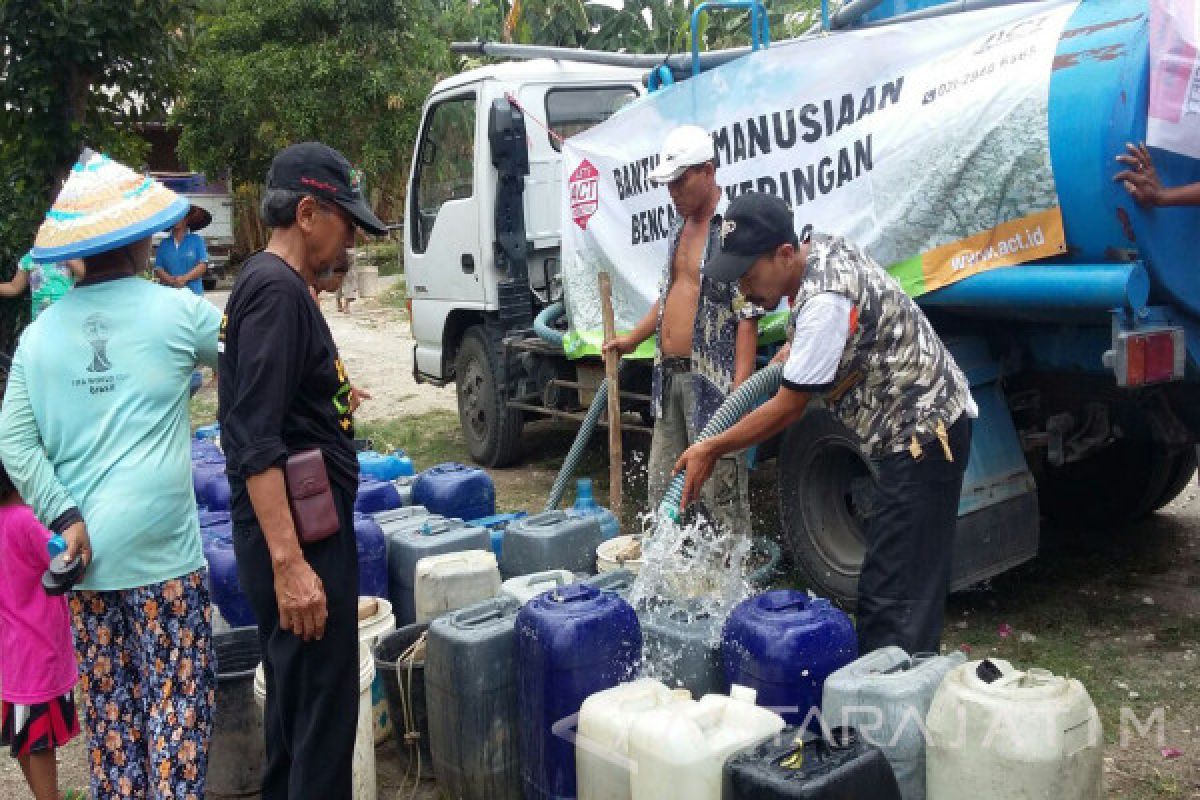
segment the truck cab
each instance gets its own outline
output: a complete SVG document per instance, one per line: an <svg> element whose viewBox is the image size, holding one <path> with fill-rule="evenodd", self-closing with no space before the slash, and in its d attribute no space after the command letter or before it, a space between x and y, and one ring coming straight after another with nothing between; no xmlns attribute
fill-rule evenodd
<svg viewBox="0 0 1200 800"><path fill-rule="evenodd" d="M514 396L512 369L504 355L504 340L516 331L530 328L536 311L561 299L559 247L562 213L561 139L598 124L643 94L642 70L542 60L476 68L438 83L425 103L410 179L405 222L404 260L414 340L414 378L437 385L456 382L460 415L471 452L479 462L496 466L514 459L523 413L505 403ZM540 367L527 358L523 362L536 373ZM566 368L559 362L549 369L556 374Z"/></svg>

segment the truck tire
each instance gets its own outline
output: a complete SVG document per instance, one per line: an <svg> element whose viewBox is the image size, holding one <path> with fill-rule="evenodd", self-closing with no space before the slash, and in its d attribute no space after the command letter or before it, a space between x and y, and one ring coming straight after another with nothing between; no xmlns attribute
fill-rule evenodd
<svg viewBox="0 0 1200 800"><path fill-rule="evenodd" d="M1187 487L1196 473L1197 463L1195 447L1187 447L1175 456L1166 487L1155 502L1151 511L1157 511L1169 504Z"/></svg>
<svg viewBox="0 0 1200 800"><path fill-rule="evenodd" d="M513 462L520 453L521 413L507 408L504 395L499 384L500 367L498 355L482 325L476 325L467 330L456 355L455 366L457 400L462 431L472 458L482 465L490 467L504 466Z"/></svg>
<svg viewBox="0 0 1200 800"><path fill-rule="evenodd" d="M1059 528L1069 531L1113 530L1147 516L1174 498L1187 482L1178 475L1180 469L1190 476L1185 467L1175 464L1177 460L1162 452L1164 446L1148 439L1121 439L1089 458L1059 467L1047 467L1038 480L1039 504L1043 514Z"/></svg>
<svg viewBox="0 0 1200 800"><path fill-rule="evenodd" d="M866 547L865 523L857 502L871 486L873 477L854 436L825 409L813 409L785 432L777 457L781 519L794 564L802 573L811 589L852 608L856 601L858 580Z"/></svg>

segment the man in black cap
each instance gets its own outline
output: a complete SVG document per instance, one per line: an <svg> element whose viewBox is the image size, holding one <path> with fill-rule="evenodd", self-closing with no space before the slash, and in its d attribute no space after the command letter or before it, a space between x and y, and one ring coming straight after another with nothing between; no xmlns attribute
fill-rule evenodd
<svg viewBox="0 0 1200 800"><path fill-rule="evenodd" d="M722 434L689 447L675 466L687 470L683 502L690 504L709 475L716 459L772 437L800 418L814 394L823 398L828 409L858 438L864 454L874 462L877 481L866 527L867 546L858 587L857 626L861 653L896 644L909 652L937 652L951 573L953 539L962 480L969 454L972 419L978 414L965 377L919 307L884 269L840 236L813 235L802 243L796 236L792 212L782 199L751 192L732 201L723 220L719 253L705 266L706 275L719 282L737 282L748 301L771 309L785 296L793 299L782 386L775 397Z"/></svg>
<svg viewBox="0 0 1200 800"><path fill-rule="evenodd" d="M357 174L341 154L323 144L311 142L287 147L275 157L267 177L261 215L272 232L266 249L246 260L229 299L219 343L219 418L232 496L232 512L239 581L257 617L267 689L265 724L267 761L261 790L264 800L311 798L348 799L352 796L352 760L358 712L359 679L357 625L358 565L352 513L359 478L351 417L359 398L350 384L329 329L310 292L322 280L345 272L357 227L377 236L387 232L363 199ZM338 533L315 543L301 543L289 505L283 469L288 456L316 448L322 453L340 524Z"/></svg>

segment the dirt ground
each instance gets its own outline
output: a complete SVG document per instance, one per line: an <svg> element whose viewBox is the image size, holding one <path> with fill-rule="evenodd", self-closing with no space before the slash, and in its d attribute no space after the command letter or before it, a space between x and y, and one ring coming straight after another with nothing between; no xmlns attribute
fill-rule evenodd
<svg viewBox="0 0 1200 800"><path fill-rule="evenodd" d="M1193 483L1177 500L1145 521L1113 533L1068 534L1046 528L1039 558L949 600L944 646L968 648L973 659L992 654L1024 667L1039 666L1082 680L1100 711L1106 738L1105 769L1108 798L1200 798L1200 612L1200 489ZM363 303L348 316L337 313L330 297L322 303L353 380L376 395L358 416L361 434L372 436L380 446L405 447L420 468L445 460L469 461L454 411L454 390L415 385L411 377L411 341L407 321L395 304ZM520 466L491 471L497 487L498 510L539 510L572 437L572 428L550 421L530 424L522 438L526 454ZM407 784L394 742L386 742L376 749L380 800L438 797L434 783ZM756 533L779 536L773 469L769 463L753 475ZM644 479L637 468L646 440L630 433L626 440L627 503L634 505L644 497ZM78 742L59 754L64 786L85 786L84 751ZM601 502L607 497L607 454L598 441L582 464L580 474L593 477ZM0 800L29 796L14 760L0 758ZM211 388L205 388L193 406L193 421L206 421L214 409ZM783 584L803 585L795 575L786 575ZM964 786L963 800L973 796Z"/></svg>

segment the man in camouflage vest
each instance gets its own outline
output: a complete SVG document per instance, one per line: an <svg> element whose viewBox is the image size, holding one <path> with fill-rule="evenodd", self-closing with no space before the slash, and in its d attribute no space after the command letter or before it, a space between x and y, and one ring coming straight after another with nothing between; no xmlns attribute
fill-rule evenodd
<svg viewBox="0 0 1200 800"><path fill-rule="evenodd" d="M722 434L693 446L677 461L676 470L687 469L683 504L695 498L717 458L770 438L801 417L813 395L823 398L830 412L858 437L863 454L872 461L877 480L866 527L867 546L859 582L857 622L860 650L864 654L891 644L912 652L938 651L951 571L953 540L962 481L969 453L972 419L978 415L965 377L919 307L886 271L845 239L817 234L802 243L796 237L792 212L782 199L750 192L732 201L723 220L719 253L705 265L705 275L719 282L738 283L748 301L770 309L786 296L792 298L792 324L784 361L783 385L775 397Z"/></svg>

